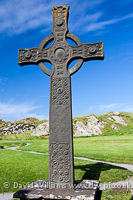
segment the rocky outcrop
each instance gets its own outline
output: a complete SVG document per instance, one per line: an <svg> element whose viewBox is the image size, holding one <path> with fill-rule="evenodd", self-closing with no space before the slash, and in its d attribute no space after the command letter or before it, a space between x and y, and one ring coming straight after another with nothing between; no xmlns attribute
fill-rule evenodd
<svg viewBox="0 0 133 200"><path fill-rule="evenodd" d="M122 117L118 116L112 116L112 117L115 121L116 123L121 124L125 126L127 126L127 125L123 119Z"/></svg>
<svg viewBox="0 0 133 200"><path fill-rule="evenodd" d="M0 124L3 124L4 122L4 120L2 119L0 119Z"/></svg>
<svg viewBox="0 0 133 200"><path fill-rule="evenodd" d="M119 128L117 125L113 124L110 126L112 129L118 130Z"/></svg>
<svg viewBox="0 0 133 200"><path fill-rule="evenodd" d="M74 136L78 137L79 136L85 136L100 135L104 132L105 134L106 126L111 129L116 131L123 127L128 125L128 120L132 120L130 122L131 125L133 118L132 114L127 115L127 114L116 112L111 112L103 115L94 115L92 114L87 116L79 117L73 119L73 128ZM39 121L38 119L34 118L26 118L18 121L10 122L4 122L1 118L0 121L0 135L19 134L27 131L31 131L31 136L37 136L48 135L49 133L49 122L45 120Z"/></svg>
<svg viewBox="0 0 133 200"><path fill-rule="evenodd" d="M35 118L24 118L26 119L17 120L19 121L9 122L4 122L2 119L0 122L0 134L3 135L18 134L28 131L35 129L35 123L39 121L40 120L38 120Z"/></svg>
<svg viewBox="0 0 133 200"><path fill-rule="evenodd" d="M75 125L75 131L74 136L85 136L98 135L102 134L101 128L104 128L104 123L100 122L95 116L91 115L92 116L86 117L87 121L87 125L86 125L82 122L81 121L77 121Z"/></svg>
<svg viewBox="0 0 133 200"><path fill-rule="evenodd" d="M34 131L33 129L33 133L32 131L31 136L35 136L48 135L49 133L49 122L45 122L43 123L38 126L37 127Z"/></svg>
<svg viewBox="0 0 133 200"><path fill-rule="evenodd" d="M77 121L73 124L74 126L74 136L86 136L99 135L103 133L103 128L105 128L105 124L111 124L110 127L111 129L118 130L119 128L119 124L124 125L122 126L126 126L128 125L120 115L120 113L118 112L110 112L105 115L104 120L99 120L99 116L93 115L91 115L85 118L86 123L83 122L82 118L81 116L81 120ZM127 118L126 115L125 117Z"/></svg>
<svg viewBox="0 0 133 200"><path fill-rule="evenodd" d="M36 126L22 123L6 123L5 126L1 127L0 128L0 134L5 135L14 134L18 134L31 130L33 130L35 127Z"/></svg>

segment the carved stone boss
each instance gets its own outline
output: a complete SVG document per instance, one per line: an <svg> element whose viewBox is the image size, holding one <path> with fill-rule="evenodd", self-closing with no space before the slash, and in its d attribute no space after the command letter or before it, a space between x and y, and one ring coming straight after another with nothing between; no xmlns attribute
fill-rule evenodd
<svg viewBox="0 0 133 200"><path fill-rule="evenodd" d="M25 65L34 64L38 64L44 73L50 76L50 99L49 134L50 132L49 141L49 179L50 183L57 183L74 184L74 172L73 165L74 167L73 144L72 114L71 91L71 75L75 73L82 65L83 61L96 60L104 59L103 42L101 42L90 44L83 44L78 37L73 34L68 32L68 12L69 8L68 4L63 6L57 6L52 8L53 22L53 27L52 34L48 36L40 43L39 47L30 49L23 49L19 50L19 63L21 66ZM77 63L70 69L68 71L68 66L70 62L75 59L78 59ZM44 64L44 62L50 62L53 67L53 71L49 70ZM73 40L78 46L72 46L67 43L66 38ZM45 47L50 41L54 40L53 44L47 48Z"/></svg>

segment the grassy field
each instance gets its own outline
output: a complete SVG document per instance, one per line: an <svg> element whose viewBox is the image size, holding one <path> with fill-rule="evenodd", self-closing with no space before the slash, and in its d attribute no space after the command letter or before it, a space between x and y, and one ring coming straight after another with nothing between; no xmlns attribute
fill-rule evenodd
<svg viewBox="0 0 133 200"><path fill-rule="evenodd" d="M0 158L0 192L13 192L17 191L33 181L44 179L48 180L48 155L40 155L32 154L25 152L19 152L6 149L0 149ZM86 157L99 160L103 160L108 161L120 163L133 163L132 146L133 148L133 137L129 135L124 136L106 136L86 137L74 138L74 148L75 156L79 156ZM103 164L101 163L84 161L75 159L74 163L75 179L86 179L99 180L100 183L115 182L125 180L130 177L133 173L123 168L107 164ZM21 135L21 140L11 142L0 140L0 145L6 146L10 147L19 146L19 149L24 150L30 151L43 152L48 154L49 139L42 139L36 140L35 137L26 138L24 139ZM130 192L127 194L115 194L108 190L102 192L102 196L101 200L106 200L108 195L112 195L115 199L120 200L130 200ZM11 183L9 188L5 188L4 185L5 182ZM27 143L32 143L28 146L23 146Z"/></svg>
<svg viewBox="0 0 133 200"><path fill-rule="evenodd" d="M0 192L2 192L15 191L19 189L17 187L15 190L14 186L14 182L25 185L34 181L42 179L48 179L48 157L49 156L32 154L24 152L20 152L4 149L6 150L0 150L0 158L1 156L0 165ZM10 188L5 189L3 183L5 183L5 182L9 182L10 184Z"/></svg>
<svg viewBox="0 0 133 200"><path fill-rule="evenodd" d="M120 163L128 163L133 164L133 155L132 151L133 147L133 136L98 136L100 137L83 138L75 138L74 141L74 146L75 156L78 156L85 157L93 159L106 161Z"/></svg>
<svg viewBox="0 0 133 200"><path fill-rule="evenodd" d="M27 141L23 142L25 141L13 141L15 142L11 141L12 142L6 141L0 141L0 145L6 147L16 147L20 146L18 147L25 146L27 143Z"/></svg>
<svg viewBox="0 0 133 200"><path fill-rule="evenodd" d="M49 143L48 136L42 136L38 137L34 136L30 136L31 131L27 131L27 132L16 135L15 134L4 136L0 136L0 145L11 147L19 147L19 149L26 151L32 151L46 153L47 155L40 155L32 154L25 152L19 152L6 149L0 149L0 192L9 192L16 191L20 189L30 183L34 181L43 179L48 179L48 149ZM122 163L126 163L133 164L133 155L132 151L133 147L133 114L129 113L120 113L119 116L121 116L128 125L124 126L108 119L108 114L102 115L96 115L100 122L104 121L107 122L102 130L103 134L99 136L86 137L82 137L74 138L74 155L79 157L83 157L111 162ZM98 180L102 183L115 182L125 180L133 175L131 171L116 166L94 162L90 162L76 159L74 161L75 179L87 179ZM102 196L101 200L106 200L108 195L112 195L115 199L120 200L130 200L130 193L128 190L128 194L115 194L108 190L102 192ZM73 120L74 124L78 119L79 120L86 124L87 120L86 116L75 118ZM4 185L5 182L11 183L9 188L5 188ZM119 128L116 130L112 129L111 126L112 124L117 126ZM28 146L25 146L27 142L32 144ZM8 142L7 140L12 140L12 142ZM38 121L35 123L43 123Z"/></svg>
<svg viewBox="0 0 133 200"><path fill-rule="evenodd" d="M3 192L16 191L20 189L30 183L37 180L43 180L48 179L48 156L46 155L40 155L32 154L25 152L20 152L4 149L6 150L0 150L0 154L1 158L0 163L0 192ZM99 178L100 183L118 181L127 179L127 178L133 174L129 171L120 167L115 166L111 165L93 162L84 161L75 159L74 165L75 173L75 179L78 180L83 179L87 179L98 180ZM7 181L10 185L11 186L8 188L4 188L4 183L6 183Z"/></svg>
<svg viewBox="0 0 133 200"><path fill-rule="evenodd" d="M127 135L129 136L104 136L90 137L86 137L74 138L74 152L75 156L83 157L100 160L112 162L121 163L126 163L133 164L133 155L132 151L133 147L133 136ZM21 145L19 149L27 151L34 151L39 152L48 153L48 146L49 142L48 139L44 139L40 140L22 140L17 143ZM5 144L5 146L8 145L6 140L5 143L1 139L0 144L0 145ZM26 146L22 145L29 142L32 145Z"/></svg>
<svg viewBox="0 0 133 200"><path fill-rule="evenodd" d="M110 195L114 197L114 199L119 200L132 200L131 197L131 193L129 189L127 192L127 194L120 193L116 194L112 192L109 190L105 191L102 192L102 196L101 200L107 200L107 196Z"/></svg>

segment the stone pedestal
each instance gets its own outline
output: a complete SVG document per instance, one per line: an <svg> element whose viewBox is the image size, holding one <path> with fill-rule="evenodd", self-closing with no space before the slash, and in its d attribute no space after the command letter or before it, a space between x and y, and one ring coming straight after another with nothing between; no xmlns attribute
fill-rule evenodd
<svg viewBox="0 0 133 200"><path fill-rule="evenodd" d="M17 192L13 195L13 198L20 198L20 200L40 200L49 199L72 200L99 200L101 199L100 195L99 186L99 182L97 181L86 180L80 181L75 181L75 182L74 186L70 187L72 186L69 187L64 184L59 185L57 184L50 184L49 186L49 182L40 180L32 183L28 187Z"/></svg>

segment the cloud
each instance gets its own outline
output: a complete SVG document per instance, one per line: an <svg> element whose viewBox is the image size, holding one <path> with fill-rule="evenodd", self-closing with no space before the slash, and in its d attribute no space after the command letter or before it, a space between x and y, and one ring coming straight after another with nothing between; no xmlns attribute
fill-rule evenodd
<svg viewBox="0 0 133 200"><path fill-rule="evenodd" d="M59 0L54 0L56 1L50 0L37 0L39 1L33 0L28 1L26 0L21 1L15 0L12 1L8 0L1 0L0 3L0 32L12 35L24 33L29 30L40 28L40 31L43 33L50 30L52 25L52 6L58 5L62 5L66 4L66 2L63 2ZM85 0L80 1L80 0L75 1L67 0L67 5L70 5L70 12L71 14L69 18L69 23L70 31L79 31L79 33L92 31L104 29L109 25L128 19L133 17L133 13L130 14L125 16L109 20L99 22L100 17L106 12L101 8L101 4L104 3L108 6L107 2L104 2L107 0L89 0L89 2ZM88 22L91 25L87 26Z"/></svg>
<svg viewBox="0 0 133 200"><path fill-rule="evenodd" d="M70 32L75 32L75 31L81 34L84 32L84 29L88 23L90 23L88 24L94 23L99 20L99 19L103 14L103 13L102 9L98 10L99 6L100 5L106 0L89 0L89 2L85 0L83 0L81 4L81 1L77 2L78 1L72 1L70 9L69 24L68 24Z"/></svg>
<svg viewBox="0 0 133 200"><path fill-rule="evenodd" d="M44 115L38 114L34 111L36 110L41 107L39 106L33 105L33 103L28 103L30 104L24 103L17 104L11 101L9 102L0 102L0 118L1 118L7 121L12 121L18 119L29 117L35 117L39 119L45 119L46 117Z"/></svg>
<svg viewBox="0 0 133 200"><path fill-rule="evenodd" d="M113 103L111 104L106 104L100 105L90 106L88 110L89 113L102 114L109 112L116 112L114 111L119 112L126 112L133 113L133 104L131 103Z"/></svg>
<svg viewBox="0 0 133 200"><path fill-rule="evenodd" d="M111 104L99 105L97 106L97 110L98 110L103 113L104 112L118 111L121 112L133 112L133 105L129 103L115 103Z"/></svg>
<svg viewBox="0 0 133 200"><path fill-rule="evenodd" d="M58 0L52 1L54 0L37 0L39 1L33 0L28 1L26 0L21 1L15 0L12 1L8 0L1 0L0 3L0 32L2 32L11 35L24 33L24 32L38 28L45 30L45 27L48 31L52 24L52 6L58 5L62 5L66 4L66 2L63 2ZM73 27L73 24L75 27L79 27L79 25L77 21L75 26L75 18L77 19L81 19L81 23L85 24L87 20L90 20L91 22L95 21L99 18L101 14L100 12L96 12L92 14L89 15L85 13L87 13L98 5L105 1L103 0L90 0L89 3L85 0L82 1L82 5L80 1L75 1L67 0L67 2L67 4L71 6L71 16L72 22L70 26ZM81 4L82 6L82 11L81 8Z"/></svg>
<svg viewBox="0 0 133 200"><path fill-rule="evenodd" d="M9 78L6 77L0 77L0 84L2 84Z"/></svg>
<svg viewBox="0 0 133 200"><path fill-rule="evenodd" d="M5 85L5 82L9 79L6 77L0 77L0 93L3 92L4 92L3 86Z"/></svg>
<svg viewBox="0 0 133 200"><path fill-rule="evenodd" d="M114 24L127 19L132 18L133 18L133 13L131 13L125 16L109 20L95 23L90 24L90 25L85 28L86 32L99 30L102 29L106 28L107 24L108 25Z"/></svg>
<svg viewBox="0 0 133 200"><path fill-rule="evenodd" d="M128 112L132 113L133 111L133 105L126 105L122 107L120 111L127 112Z"/></svg>
<svg viewBox="0 0 133 200"><path fill-rule="evenodd" d="M121 104L116 103L112 104L100 105L99 106L98 105L99 109L103 110L104 109L113 109L123 106L125 104Z"/></svg>
<svg viewBox="0 0 133 200"><path fill-rule="evenodd" d="M51 6L46 0L44 4L42 1L43 0L37 0L39 1L33 0L28 1L26 0L20 1L16 0L12 1L8 0L4 1L1 1L0 6L0 24L1 24L0 28L0 32L5 32L11 34L17 34L22 33L28 30L36 28L42 25L48 26L52 19L51 17L47 17L50 10L51 10Z"/></svg>
<svg viewBox="0 0 133 200"><path fill-rule="evenodd" d="M82 13L82 16L78 17L77 21L76 18L74 22L74 20L70 21L70 29L72 32L75 31L80 31L81 34L84 30L84 28L82 30L81 25L82 27L86 27L86 24L90 23L94 23L104 14L100 11L93 14L89 15L87 15Z"/></svg>

